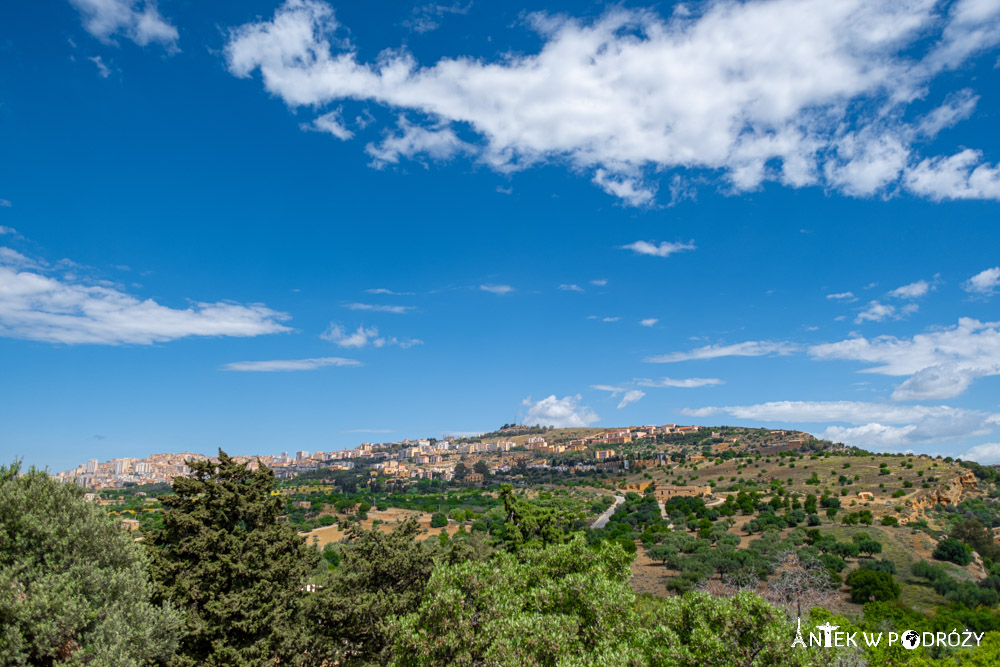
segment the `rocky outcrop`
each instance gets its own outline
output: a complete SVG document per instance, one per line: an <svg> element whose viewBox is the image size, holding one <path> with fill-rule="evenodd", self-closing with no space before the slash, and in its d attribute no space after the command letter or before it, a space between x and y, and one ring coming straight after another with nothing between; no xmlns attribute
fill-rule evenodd
<svg viewBox="0 0 1000 667"><path fill-rule="evenodd" d="M905 502L905 507L913 513L918 515L938 505L958 505L968 493L975 490L977 485L975 475L970 471L965 471L947 482L940 484L934 488L917 494Z"/></svg>

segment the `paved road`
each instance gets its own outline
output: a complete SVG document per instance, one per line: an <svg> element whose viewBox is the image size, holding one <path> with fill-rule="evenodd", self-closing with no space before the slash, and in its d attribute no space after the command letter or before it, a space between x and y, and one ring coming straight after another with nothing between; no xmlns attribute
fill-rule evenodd
<svg viewBox="0 0 1000 667"><path fill-rule="evenodd" d="M615 502L603 513L595 520L591 527L595 529L603 528L614 513L618 505L619 505L625 501L624 496L614 495Z"/></svg>

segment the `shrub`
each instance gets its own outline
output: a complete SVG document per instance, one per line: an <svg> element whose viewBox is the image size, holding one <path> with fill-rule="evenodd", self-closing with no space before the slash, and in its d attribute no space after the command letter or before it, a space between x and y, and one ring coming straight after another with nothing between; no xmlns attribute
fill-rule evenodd
<svg viewBox="0 0 1000 667"><path fill-rule="evenodd" d="M95 503L84 502L82 489L74 484L62 484L34 468L21 476L18 463L10 467L0 466L0 662L5 665L110 665L134 667L166 661L177 646L182 620L173 609L153 603L154 586L150 581L142 546Z"/></svg>
<svg viewBox="0 0 1000 667"><path fill-rule="evenodd" d="M892 601L898 599L900 592L900 588L891 573L869 569L856 569L849 574L846 580L847 585L851 588L851 601L857 603L862 603L872 601Z"/></svg>
<svg viewBox="0 0 1000 667"><path fill-rule="evenodd" d="M874 559L870 560L861 561L859 567L863 569L886 572L890 574L896 574L897 570L894 562L882 559L877 560Z"/></svg>
<svg viewBox="0 0 1000 667"><path fill-rule="evenodd" d="M962 566L968 565L971 561L971 557L964 544L953 538L947 538L939 542L932 555L933 559L952 562Z"/></svg>
<svg viewBox="0 0 1000 667"><path fill-rule="evenodd" d="M443 527L448 525L448 518L444 513L440 512L436 512L431 516L430 526L436 528Z"/></svg>

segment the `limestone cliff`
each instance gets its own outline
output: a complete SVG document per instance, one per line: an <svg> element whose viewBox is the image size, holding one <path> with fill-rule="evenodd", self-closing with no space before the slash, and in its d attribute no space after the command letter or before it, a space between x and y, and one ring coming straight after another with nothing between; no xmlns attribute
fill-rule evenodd
<svg viewBox="0 0 1000 667"><path fill-rule="evenodd" d="M935 487L916 494L905 502L905 507L909 510L908 514L920 515L937 505L956 505L971 492L976 490L977 483L975 475L970 471L963 471L962 473L953 477L949 481L939 484Z"/></svg>

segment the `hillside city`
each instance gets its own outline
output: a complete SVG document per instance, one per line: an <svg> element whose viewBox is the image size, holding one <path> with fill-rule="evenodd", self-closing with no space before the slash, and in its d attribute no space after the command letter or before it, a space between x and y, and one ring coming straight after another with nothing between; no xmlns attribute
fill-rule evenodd
<svg viewBox="0 0 1000 667"><path fill-rule="evenodd" d="M363 443L354 448L329 452L296 451L293 456L286 452L275 455L235 455L233 459L254 469L260 464L270 467L279 479L286 479L305 472L323 469L336 470L352 470L358 462L369 466L375 474L396 479L430 479L453 480L455 463L471 454L488 460L491 474L509 473L519 461L526 460L531 468L580 471L628 469L629 461L618 454L615 447L667 435L698 433L702 427L665 424L657 426L628 427L595 433L571 439L519 434L540 429L521 426L502 429L495 439L443 437L380 443ZM76 468L55 474L58 481L75 483L94 490L122 488L142 484L169 483L175 476L190 474L186 461L212 458L201 454L183 452L154 454L144 458L117 458L104 462L92 458ZM549 455L588 451L594 456L566 465L557 465ZM735 436L712 447L712 453L741 448ZM784 440L791 449L803 444L802 433ZM718 438L720 433L711 433L710 437ZM786 431L778 431L782 438Z"/></svg>

